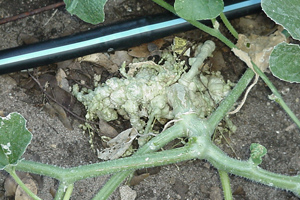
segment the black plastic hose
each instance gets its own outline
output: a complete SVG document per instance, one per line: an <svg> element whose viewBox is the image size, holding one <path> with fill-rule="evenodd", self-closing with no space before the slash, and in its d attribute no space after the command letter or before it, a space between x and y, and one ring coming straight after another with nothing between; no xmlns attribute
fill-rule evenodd
<svg viewBox="0 0 300 200"><path fill-rule="evenodd" d="M152 16L102 27L89 31L75 35L60 38L47 41L0 51L0 74L8 73L22 70L66 60L75 58L98 52L104 52L128 48L134 46L144 43L150 42L156 39L164 37L175 33L182 32L193 29L194 27L184 20L173 15L161 15L159 16ZM253 13L261 9L260 4L261 0L248 0L244 1L238 0L224 0L225 5L224 12L228 18L233 18L242 16Z"/></svg>

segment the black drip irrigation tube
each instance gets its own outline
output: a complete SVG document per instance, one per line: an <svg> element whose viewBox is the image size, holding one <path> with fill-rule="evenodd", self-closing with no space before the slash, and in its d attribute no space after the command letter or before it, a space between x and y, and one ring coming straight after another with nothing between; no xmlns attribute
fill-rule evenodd
<svg viewBox="0 0 300 200"><path fill-rule="evenodd" d="M0 74L2 74L19 71L66 60L75 58L98 52L106 52L128 48L152 41L175 33L187 31L193 29L194 27L184 20L173 15L167 14L169 15L163 15L147 17L112 25L100 27L93 30L78 34L33 44L4 50L0 51ZM259 11L261 8L261 0L248 0L244 1L238 0L225 0L224 14L230 19L247 15Z"/></svg>

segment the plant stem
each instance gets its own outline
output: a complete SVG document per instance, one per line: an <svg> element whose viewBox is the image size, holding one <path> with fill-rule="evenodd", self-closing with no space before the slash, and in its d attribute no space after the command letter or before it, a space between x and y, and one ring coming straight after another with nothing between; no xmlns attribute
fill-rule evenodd
<svg viewBox="0 0 300 200"><path fill-rule="evenodd" d="M185 146L180 148L159 152L148 154L139 155L103 162L82 166L66 169L64 176L64 179L68 182L74 182L82 179L108 174L114 173L127 170L133 170L144 168L164 165L182 161L189 160L195 158L195 155L191 152L189 146Z"/></svg>
<svg viewBox="0 0 300 200"><path fill-rule="evenodd" d="M272 83L268 78L260 69L254 62L252 62L254 70L255 70L262 79L267 85L275 96L276 97L272 100L275 100L286 112L297 125L300 129L300 122L298 118L296 116L286 104L282 98L280 94L273 84Z"/></svg>
<svg viewBox="0 0 300 200"><path fill-rule="evenodd" d="M220 12L220 17L223 22L224 23L226 27L235 38L238 39L238 33L235 29L231 24L223 12L221 14Z"/></svg>
<svg viewBox="0 0 300 200"><path fill-rule="evenodd" d="M7 168L6 169L6 170L13 178L16 182L29 196L35 200L42 200L32 192L22 181L18 176L15 171L15 168L13 167L9 167Z"/></svg>
<svg viewBox="0 0 300 200"><path fill-rule="evenodd" d="M300 122L298 118L296 116L290 109L286 104L279 93L275 87L263 72L252 62L255 72L259 74L259 75L268 86L276 97L276 99L279 104L287 113L291 118L297 125L299 128L300 126ZM234 44L230 41L223 35L218 31L215 29L210 28L204 25L197 21L186 20L190 23L200 29L208 33L217 38L227 45L230 48L236 48Z"/></svg>
<svg viewBox="0 0 300 200"><path fill-rule="evenodd" d="M66 169L56 166L47 164L43 164L43 163L26 160L21 160L16 167L16 170L42 175L51 177L56 179L62 181L62 176L63 178Z"/></svg>
<svg viewBox="0 0 300 200"><path fill-rule="evenodd" d="M230 48L234 48L235 46L232 42L225 37L220 31L209 27L205 25L198 21L194 20L186 20L185 18L186 21L203 31L217 38L227 45ZM156 3L162 7L176 15L175 9L169 4L162 0L151 0Z"/></svg>
<svg viewBox="0 0 300 200"><path fill-rule="evenodd" d="M249 67L246 71L232 90L220 104L216 110L212 113L208 119L208 125L209 123L212 127L216 127L219 123L230 110L235 102L237 101L239 97L247 87L247 86L251 81L254 75L254 73Z"/></svg>
<svg viewBox="0 0 300 200"><path fill-rule="evenodd" d="M73 183L79 180L103 175L108 174L129 170L133 170L150 167L165 165L192 159L198 156L192 151L190 151L191 147L187 145L183 147L175 149L152 153L150 154L137 155L120 159L91 164L77 167L69 168L63 168L57 167L57 170L63 171L60 179L67 183ZM31 170L28 168L34 168L37 163L33 162L22 161L22 165L21 167L22 171L33 171L33 173L38 173L35 169Z"/></svg>
<svg viewBox="0 0 300 200"><path fill-rule="evenodd" d="M223 186L225 199L232 199L229 178L227 172L241 176L270 186L274 186L292 191L300 196L300 176L291 177L269 172L258 167L247 161L240 161L229 157L211 142L210 137L213 132L211 127L216 127L220 121L232 107L242 93L250 82L254 75L251 69L248 68L236 86L209 118L206 123L200 123L199 119L193 118L189 119L183 117L182 123L176 124L151 140L143 146L131 157L65 169L58 167L30 161L21 161L16 168L19 170L45 175L58 179L60 183L55 199L61 199L64 193L64 199L69 199L73 189L73 183L79 180L111 173L116 173L104 186L93 199L105 199L123 182L126 177L135 171L133 170L148 167L159 166L196 158L209 160L219 171L221 180ZM262 71L254 64L254 69L262 78L272 91L276 97L275 101L279 103L300 128L300 122L287 106L276 89ZM187 20L187 22L217 38L231 48L236 46L229 40L218 30L209 27L197 21ZM186 136L190 136L190 143L180 148L154 153L150 153L158 150L170 141L176 138ZM236 38L238 34L231 25L223 13L219 14L225 25ZM152 0L166 9L176 14L174 8L170 5L162 0ZM27 188L17 176L14 169L10 172L24 190ZM34 200L40 198L33 196ZM65 193L66 185L68 188ZM209 123L209 127L205 126ZM26 187L24 189L21 184ZM148 124L148 129L151 123ZM183 131L187 130L190 132Z"/></svg>
<svg viewBox="0 0 300 200"><path fill-rule="evenodd" d="M54 200L62 200L64 197L66 191L67 185L65 182L60 181L59 186L56 192Z"/></svg>
<svg viewBox="0 0 300 200"><path fill-rule="evenodd" d="M287 113L298 126L299 128L300 126L300 122L299 120L286 104L277 90L274 86L262 71L253 63L254 68L255 72L259 74L259 75L264 81L268 86L276 97L277 101L280 105ZM236 46L229 40L217 30L209 27L195 20L185 20L201 30L219 39L220 40L230 48L236 48ZM152 0L156 3L171 12L175 14L176 14L175 9L171 5L167 3L162 0ZM222 16L223 12L219 15L223 18ZM228 21L228 23L224 22L226 24L230 24Z"/></svg>
<svg viewBox="0 0 300 200"><path fill-rule="evenodd" d="M300 122L296 115L294 114L284 101L283 99L277 96L274 99L285 111L290 117L299 128L300 128Z"/></svg>
<svg viewBox="0 0 300 200"><path fill-rule="evenodd" d="M134 171L135 170L130 170L128 171L120 172L113 175L105 184L98 193L94 196L93 200L104 200L108 199L108 198L127 177L131 175Z"/></svg>
<svg viewBox="0 0 300 200"><path fill-rule="evenodd" d="M231 200L233 199L230 185L230 180L227 172L220 170L218 170L220 178L222 185L224 195L224 199L227 200Z"/></svg>
<svg viewBox="0 0 300 200"><path fill-rule="evenodd" d="M65 191L65 195L63 199L64 200L69 200L71 196L74 186L74 184L70 184L67 188L66 193Z"/></svg>
<svg viewBox="0 0 300 200"><path fill-rule="evenodd" d="M205 59L211 55L215 49L215 43L209 40L202 45L200 53L197 56L194 62L191 67L187 73L182 75L178 82L182 84L183 81L183 84L187 87L188 87L190 82L192 81L195 76L199 74L199 69L203 63Z"/></svg>
<svg viewBox="0 0 300 200"><path fill-rule="evenodd" d="M234 48L235 46L232 42L223 35L220 31L209 27L197 21L187 20L186 21L190 23L196 27L209 34L212 36L217 38L225 44L230 48Z"/></svg>
<svg viewBox="0 0 300 200"><path fill-rule="evenodd" d="M242 161L231 158L225 154L225 153L212 143L206 147L206 154L204 157L204 159L208 160L211 164L219 170L223 170L223 171L243 177L269 186L276 187L294 192L295 194L300 195L300 176L288 176L274 173L263 169L253 164L253 162L247 161Z"/></svg>
<svg viewBox="0 0 300 200"><path fill-rule="evenodd" d="M157 136L153 138L147 143L138 150L134 155L141 155L147 153L153 152L158 150L164 146L171 141L179 137L185 137L183 129L180 125L176 124L161 133ZM113 175L110 179L101 189L93 199L95 200L102 199L107 199L126 178L127 177L134 172L134 170L130 170L128 171L120 172Z"/></svg>
<svg viewBox="0 0 300 200"><path fill-rule="evenodd" d="M75 178L67 181L64 177L67 177L70 171L74 170L74 168L66 169L59 167L55 166L26 160L22 160L16 167L18 170L48 176L59 180L60 184L59 188L57 192L56 199L62 199L57 196L61 196L64 194L66 185L67 185L75 181L80 179L84 179L85 177L75 173ZM167 129L161 133L157 136L153 138L136 152L135 155L143 155L147 153L157 151L171 141L179 137L184 137L186 133L184 132L182 127L178 124L174 124L173 126ZM105 186L98 192L99 196L109 196L122 182L133 170L118 173L112 177L109 181L109 187ZM90 172L88 176L99 176L95 173ZM83 167L88 171L89 171L89 165ZM105 166L106 161L101 163ZM84 166L80 166L76 168L80 168ZM104 167L105 169L110 167Z"/></svg>

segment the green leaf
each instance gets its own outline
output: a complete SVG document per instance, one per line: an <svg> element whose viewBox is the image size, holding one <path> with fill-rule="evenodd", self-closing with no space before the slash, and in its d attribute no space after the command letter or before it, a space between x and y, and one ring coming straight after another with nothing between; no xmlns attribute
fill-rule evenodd
<svg viewBox="0 0 300 200"><path fill-rule="evenodd" d="M261 164L262 160L262 157L267 153L267 149L263 146L257 143L252 143L250 147L251 153L251 157L250 157L254 164L257 165Z"/></svg>
<svg viewBox="0 0 300 200"><path fill-rule="evenodd" d="M174 7L177 14L181 17L187 20L199 20L212 19L217 17L222 12L224 8L224 4L223 0L175 0L175 2Z"/></svg>
<svg viewBox="0 0 300 200"><path fill-rule="evenodd" d="M299 45L294 44L280 43L275 47L270 56L270 69L273 74L273 75L282 80L290 82L295 82L300 83L300 49Z"/></svg>
<svg viewBox="0 0 300 200"><path fill-rule="evenodd" d="M26 121L23 116L18 113L10 113L8 116L4 117L0 117L0 170L4 169L7 165L17 165L21 157L25 151L25 150L31 141L32 135L28 130L25 125Z"/></svg>
<svg viewBox="0 0 300 200"><path fill-rule="evenodd" d="M105 18L104 7L105 3L106 5L107 0L64 0L66 7L67 11L71 14L77 15L79 18L86 22L93 24L97 24L103 22Z"/></svg>
<svg viewBox="0 0 300 200"><path fill-rule="evenodd" d="M278 24L282 25L284 28L288 30L288 31L294 39L300 40L300 28L299 30L300 22L300 0L290 0L286 1L278 0L262 0L262 3L261 3L263 11L273 20Z"/></svg>

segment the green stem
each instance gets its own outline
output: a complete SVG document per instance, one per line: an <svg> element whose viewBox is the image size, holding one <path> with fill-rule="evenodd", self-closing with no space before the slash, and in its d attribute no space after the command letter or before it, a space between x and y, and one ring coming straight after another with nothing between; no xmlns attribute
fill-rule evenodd
<svg viewBox="0 0 300 200"><path fill-rule="evenodd" d="M227 200L232 200L233 198L230 185L230 180L227 172L220 170L218 170L220 178L222 185L224 195L224 199Z"/></svg>
<svg viewBox="0 0 300 200"><path fill-rule="evenodd" d="M217 38L227 45L228 47L233 48L235 47L235 45L223 35L220 31L213 28L211 28L205 25L198 21L194 20L188 20L184 19L188 22L194 26L207 33ZM176 15L176 12L174 8L169 4L162 0L154 0L152 1L156 3L159 5L169 11Z"/></svg>
<svg viewBox="0 0 300 200"><path fill-rule="evenodd" d="M170 141L178 137L187 136L183 129L183 125L175 125L154 138L146 144L132 157L88 165L65 169L59 167L28 161L21 161L18 165L16 169L49 176L57 179L62 182L59 187L58 194L63 194L65 186L85 178L123 171L114 175L95 197L95 199L106 199L119 185L122 181L136 169L147 167L158 166L191 159L197 157L206 159L214 165L219 170L232 173L241 176L269 185L271 185L292 191L300 195L299 187L300 176L291 177L272 173L255 166L255 168L250 162L244 161L240 161L230 158L214 145L208 142L209 136L205 140L206 143L199 141L199 147L189 145L181 148L150 154L146 154L158 150ZM224 101L220 105L218 109L212 114L208 121L209 127L215 127L231 108L234 103L251 80L254 74L249 68L247 70L237 85ZM204 25L197 21L186 20L191 24L217 38L226 44L230 49L236 46L217 30ZM260 75L267 84L278 99L280 105L289 110L279 94L275 88L262 72ZM152 0L173 13L176 13L172 6L161 0ZM256 66L254 65L255 71L259 71ZM201 138L201 134L197 133L198 137ZM270 82L272 89L266 81ZM210 130L208 134L213 134ZM300 123L296 123L299 127Z"/></svg>
<svg viewBox="0 0 300 200"><path fill-rule="evenodd" d="M275 87L263 72L252 62L254 67L255 72L259 74L259 75L268 86L276 97L277 101L279 104L287 113L291 118L297 125L299 128L300 126L300 122L298 118L296 116L290 109L286 104L279 93ZM208 27L204 25L197 21L186 20L190 23L200 29L208 33L222 41L224 43L230 48L236 48L236 46L223 35L218 31L214 29Z"/></svg>
<svg viewBox="0 0 300 200"><path fill-rule="evenodd" d="M149 116L145 129L143 134L144 136L148 134L152 126L152 124L154 120L157 113L158 112L153 111L155 112L152 112ZM146 140L145 141L146 143Z"/></svg>
<svg viewBox="0 0 300 200"><path fill-rule="evenodd" d="M70 184L67 189L65 193L65 195L63 199L64 200L69 200L71 196L74 186L74 184Z"/></svg>
<svg viewBox="0 0 300 200"><path fill-rule="evenodd" d="M43 164L43 163L26 160L21 160L16 167L16 170L42 175L51 177L61 181L63 180L64 174L66 169L56 166L47 164Z"/></svg>
<svg viewBox="0 0 300 200"><path fill-rule="evenodd" d="M276 97L274 99L285 111L290 117L299 128L300 128L300 122L296 115L294 114L284 101L281 97L275 95Z"/></svg>
<svg viewBox="0 0 300 200"><path fill-rule="evenodd" d="M220 104L216 110L212 113L208 119L208 125L209 123L212 127L216 127L219 123L230 110L239 97L247 87L248 85L251 81L254 75L254 72L249 68L248 68L231 92L226 97Z"/></svg>
<svg viewBox="0 0 300 200"><path fill-rule="evenodd" d="M232 48L236 47L232 42L223 35L220 31L209 27L197 21L189 20L185 20L196 27L209 34L212 36L217 38L225 44L230 48Z"/></svg>
<svg viewBox="0 0 300 200"><path fill-rule="evenodd" d="M231 24L223 12L221 14L220 12L220 17L223 22L232 35L237 39L238 39L238 33L235 29Z"/></svg>
<svg viewBox="0 0 300 200"><path fill-rule="evenodd" d="M300 127L300 122L299 120L286 104L277 90L263 72L253 63L254 65L254 69L264 81L268 86L276 97L277 101L280 105L287 113L296 124ZM236 46L229 40L217 30L209 27L197 21L193 20L185 20L188 22L205 32L219 39L220 40L230 48L236 48ZM163 7L169 11L175 14L176 14L174 7L167 3L162 0L153 0L154 2ZM220 16L225 19L227 17L222 17L223 13L221 13ZM225 24L231 24L226 22L225 22Z"/></svg>
<svg viewBox="0 0 300 200"><path fill-rule="evenodd" d="M74 168L66 169L59 167L46 164L23 160L17 166L18 170L47 176L58 179L61 183L59 188L57 192L56 199L61 199L61 196L64 194L66 185L70 184L77 180L92 176L98 176L96 171L93 173L90 165L77 167L76 169L83 168L87 171L89 171L89 175L84 175L79 173L85 173L76 171L73 178L68 173L75 169ZM134 155L143 155L147 153L157 151L171 141L177 138L186 136L182 128L179 124L175 124L151 140L138 150ZM109 187L104 186L99 193L99 196L109 196L122 182L133 170L128 170L130 171L122 172L118 173L111 178L109 182L110 182ZM105 163L108 163L106 162L99 163L103 166L105 172L105 169L109 169ZM93 164L94 168L98 164ZM120 169L115 171L121 171ZM133 161L135 156L133 156ZM112 162L111 160L107 162Z"/></svg>
<svg viewBox="0 0 300 200"><path fill-rule="evenodd" d="M211 55L215 49L215 44L211 41L206 41L201 48L200 52L197 56L189 71L185 74L182 75L178 82L182 84L187 87L188 87L190 82L194 79L195 76L199 74L199 69L202 65L205 59Z"/></svg>
<svg viewBox="0 0 300 200"><path fill-rule="evenodd" d="M183 129L179 124L176 124L161 133L157 136L153 138L136 152L135 155L141 155L147 153L154 152L160 149L168 143L173 140L180 137L185 137ZM94 198L94 200L103 199L107 199L116 189L126 178L134 172L134 170L128 170L130 171L126 171L117 173L111 177L109 181L104 185Z"/></svg>
<svg viewBox="0 0 300 200"><path fill-rule="evenodd" d="M82 166L65 169L60 169L64 171L62 175L62 179L67 183L73 183L79 180L94 177L118 172L128 170L134 170L138 169L165 165L178 162L189 160L199 156L192 151L190 146L186 146L180 148L159 152L128 157L115 160L98 163ZM29 171L29 168L34 168L37 163L32 162L28 163L26 161L22 161L23 165L22 166L23 171Z"/></svg>
<svg viewBox="0 0 300 200"><path fill-rule="evenodd" d="M242 161L231 158L225 154L225 153L212 143L206 147L206 155L203 157L208 161L215 167L220 170L233 174L255 181L269 186L276 187L294 192L298 197L300 194L300 176L288 176L274 173L263 169L253 164L253 162L247 161Z"/></svg>
<svg viewBox="0 0 300 200"><path fill-rule="evenodd" d="M252 62L254 70L255 70L262 79L267 85L275 96L274 100L282 107L291 118L297 125L300 129L300 122L298 118L296 116L286 104L282 98L280 94L272 83L268 78L260 69L256 64Z"/></svg>
<svg viewBox="0 0 300 200"><path fill-rule="evenodd" d="M56 192L54 200L62 200L64 197L66 191L65 191L67 187L67 184L61 181L60 180L59 186Z"/></svg>
<svg viewBox="0 0 300 200"><path fill-rule="evenodd" d="M105 200L109 198L109 197L125 179L133 173L134 173L135 170L130 170L128 171L120 172L113 175L105 184L98 193L94 196L93 200Z"/></svg>
<svg viewBox="0 0 300 200"><path fill-rule="evenodd" d="M195 153L190 150L190 146L185 146L185 147L148 154L139 155L103 162L87 165L76 167L64 169L63 168L64 172L62 176L63 181L67 183L73 183L79 180L98 176L115 173L120 171L133 170L157 166L165 165L192 159L196 157ZM32 167L31 164L26 167Z"/></svg>
<svg viewBox="0 0 300 200"><path fill-rule="evenodd" d="M18 176L15 171L15 168L13 167L8 167L4 169L13 177L16 182L29 196L35 200L42 200L32 192L22 181Z"/></svg>

